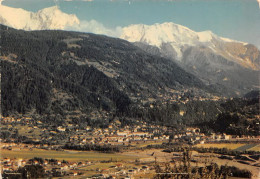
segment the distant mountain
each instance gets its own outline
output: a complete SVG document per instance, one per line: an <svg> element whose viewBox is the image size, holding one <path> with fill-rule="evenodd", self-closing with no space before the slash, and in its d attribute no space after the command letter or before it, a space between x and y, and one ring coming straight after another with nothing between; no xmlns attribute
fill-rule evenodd
<svg viewBox="0 0 260 179"><path fill-rule="evenodd" d="M29 30L35 30L56 29L65 29L65 27L74 26L72 25L79 24L79 20L75 15L63 13L57 6L55 6L43 9L35 13L31 12L18 8L14 8L6 6L0 4L0 24L1 24L18 29Z"/></svg>
<svg viewBox="0 0 260 179"><path fill-rule="evenodd" d="M176 62L187 71L200 78L204 82L217 88L223 92L223 94L236 95L240 96L245 93L259 87L260 54L260 51L253 45L225 38L220 37L209 31L200 32L196 32L186 27L172 23L162 23L164 24L145 25L141 24L137 25L133 25L123 28L122 38L131 42L135 42L135 45L154 55L160 55L171 59Z"/></svg>
<svg viewBox="0 0 260 179"><path fill-rule="evenodd" d="M204 95L212 90L201 81L193 75L186 72L171 60L149 54L130 43L124 40L99 35L61 31L29 31L17 30L1 25L0 28L1 39L0 43L1 49L2 85L2 110L5 115L16 113L38 113L42 114L51 113L67 115L72 112L79 113L89 113L94 111L124 113L133 105L142 105L146 102L157 100L162 100L172 95L172 92L185 91L201 91Z"/></svg>
<svg viewBox="0 0 260 179"><path fill-rule="evenodd" d="M172 23L162 23L164 24L144 25L142 24L132 25L123 28L122 31L113 33L112 30L108 30L107 34L116 34L121 33L120 38L127 40L151 54L171 59L189 73L194 75L206 84L227 96L242 96L248 92L259 88L260 64L260 51L254 45L225 38L220 37L214 34L210 31L196 32L186 27ZM0 23L16 29L29 30L43 30L54 29L58 30L71 29L80 29L87 24L81 24L76 15L64 13L56 6L43 9L36 12L31 12L21 9L8 7L0 4ZM91 23L86 26L90 26L91 31ZM106 28L101 25L100 28Z"/></svg>

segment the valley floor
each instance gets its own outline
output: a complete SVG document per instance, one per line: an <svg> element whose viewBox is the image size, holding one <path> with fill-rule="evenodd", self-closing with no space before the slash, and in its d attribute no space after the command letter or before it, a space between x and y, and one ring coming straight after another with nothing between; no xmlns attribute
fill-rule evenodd
<svg viewBox="0 0 260 179"><path fill-rule="evenodd" d="M64 178L76 177L77 178L96 177L100 176L105 177L109 176L117 178L125 177L136 178L151 178L156 175L155 168L155 164L163 165L168 162L173 167L173 161L176 163L180 162L182 158L182 152L173 152L167 153L162 151L162 149L154 149L132 150L112 154L89 151L79 151L67 150L61 151L51 150L47 150L32 148L32 146L21 148L17 146L12 148L12 150L5 149L1 149L1 160L3 172L14 170L20 166L24 166L30 164L36 165L39 164L42 165L47 173L51 174L54 170L62 174ZM221 166L221 165L234 166L242 170L243 169L250 171L255 179L260 177L260 162L256 160L247 161L247 163L243 163L236 159L229 160L227 159L220 159L221 154L207 153L199 153L195 151L192 151L191 164L193 166L203 166L215 163ZM43 163L41 164L37 160L37 158L43 158ZM56 159L52 161L46 159ZM242 155L247 157L250 155ZM33 158L36 159L29 160Z"/></svg>

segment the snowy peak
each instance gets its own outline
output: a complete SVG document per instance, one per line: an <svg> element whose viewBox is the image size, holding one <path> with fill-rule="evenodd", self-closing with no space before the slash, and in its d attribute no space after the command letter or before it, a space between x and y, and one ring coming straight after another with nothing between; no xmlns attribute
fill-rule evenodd
<svg viewBox="0 0 260 179"><path fill-rule="evenodd" d="M180 59L181 55L182 57L181 50L184 46L194 46L202 44L211 42L211 40L217 35L214 35L211 31L197 32L194 31L184 26L172 23L162 23L164 24L145 25L141 24L133 25L123 28L123 31L121 37L122 38L131 42L142 42L159 47L159 48L165 43L170 43L171 45L177 53L177 54Z"/></svg>
<svg viewBox="0 0 260 179"><path fill-rule="evenodd" d="M212 53L223 57L228 60L236 63L244 67L256 70L260 70L260 52L255 46L225 38L219 37L210 31L196 32L184 26L169 22L161 24L147 25L141 24L131 25L126 27L113 30L105 28L103 25L95 21L85 22L80 22L76 15L64 13L56 6L43 9L35 13L21 9L8 7L0 4L0 24L15 28L15 29L32 30L59 29L59 30L72 29L79 31L83 29L88 32L111 34L116 34L121 33L120 38L133 42L139 42L158 47L167 57L171 56L171 58L181 61L186 50L191 47L195 47L199 50L204 51L206 50Z"/></svg>
<svg viewBox="0 0 260 179"><path fill-rule="evenodd" d="M79 24L79 20L76 16L72 14L68 14L64 13L56 6L51 7L40 10L36 13L27 11L22 9L8 7L3 5L0 5L0 23L17 29L30 30L35 30L56 29L64 29L67 27L72 26L76 24Z"/></svg>
<svg viewBox="0 0 260 179"><path fill-rule="evenodd" d="M256 62L259 62L260 56L259 50L255 47L246 43L220 37L216 35L210 31L196 32L184 26L176 24L170 22L168 23L149 25L145 25L141 24L133 25L123 28L122 33L120 37L131 42L141 42L150 45L158 47L162 53L167 57L171 56L171 58L181 61L183 57L183 53L190 47L195 47L199 50L203 51L207 51L223 57L228 60L236 63L243 67L258 70L260 69L260 65Z"/></svg>
<svg viewBox="0 0 260 179"><path fill-rule="evenodd" d="M80 23L76 15L68 14L61 12L57 6L52 6L54 7L46 8L44 9L39 11L36 13L36 17L43 20L41 21L45 22L45 24L42 28L48 27L48 29L65 29L65 27L74 26L72 25L78 24Z"/></svg>
<svg viewBox="0 0 260 179"><path fill-rule="evenodd" d="M154 45L158 47L163 43L174 43L183 44L192 44L196 43L201 40L206 41L211 38L212 33L209 31L203 32L199 34L186 27L177 24L171 23L162 23L164 24L145 25L141 24L131 25L127 27L123 28L123 32L121 36L121 38L128 40L132 42L136 42L141 41L149 43L150 45Z"/></svg>
<svg viewBox="0 0 260 179"><path fill-rule="evenodd" d="M186 27L172 23L162 23L164 24L144 25L140 24L136 25L131 25L127 27L123 28L121 38L133 42L139 47L151 54L165 57L171 59L177 63L188 72L193 74L207 84L215 87L226 94L230 93L232 95L240 95L248 91L251 91L259 86L258 77L260 70L260 51L253 45L217 36L210 31L196 32Z"/></svg>
<svg viewBox="0 0 260 179"><path fill-rule="evenodd" d="M197 34L199 38L199 40L198 38L199 42L209 42L214 38L212 37L216 37L217 36L210 31L204 31L202 32L197 32Z"/></svg>

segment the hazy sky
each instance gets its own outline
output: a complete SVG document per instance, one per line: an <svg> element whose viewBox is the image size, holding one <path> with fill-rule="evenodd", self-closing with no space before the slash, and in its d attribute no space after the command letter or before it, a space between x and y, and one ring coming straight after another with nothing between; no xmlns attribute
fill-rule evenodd
<svg viewBox="0 0 260 179"><path fill-rule="evenodd" d="M201 31L210 30L215 34L233 39L252 43L256 45L260 48L260 9L257 0L6 0L1 3L11 7L21 8L35 12L41 9L57 4L63 12L67 13L74 14L82 21L87 21L94 20L108 28L113 29L119 26L122 27L132 24L146 24L150 25L155 23L172 22L186 26L195 31Z"/></svg>

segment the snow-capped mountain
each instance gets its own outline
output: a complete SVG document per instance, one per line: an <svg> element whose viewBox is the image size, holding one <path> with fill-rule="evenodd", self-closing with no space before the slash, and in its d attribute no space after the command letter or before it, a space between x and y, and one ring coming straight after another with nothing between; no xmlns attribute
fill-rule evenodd
<svg viewBox="0 0 260 179"><path fill-rule="evenodd" d="M186 27L172 23L164 23L162 24L158 24L150 25L139 24L131 25L127 27L123 28L123 32L121 36L121 38L122 38L131 42L144 42L150 45L155 45L153 46L161 47L163 43L170 43L176 52L179 59L182 55L181 51L183 47L187 45L191 46L195 46L204 43L204 44L209 43L212 39L214 35L213 33L209 31L201 32L197 33L193 31Z"/></svg>
<svg viewBox="0 0 260 179"><path fill-rule="evenodd" d="M85 22L78 19L76 15L64 13L56 6L43 9L36 12L32 12L21 9L8 7L0 4L0 24L15 28L15 29L34 30L56 29L63 30L68 29L72 30L96 33L102 33L107 35L114 34L120 34L119 37L128 41L136 43L135 45L152 54L158 55L172 59L188 72L203 80L206 84L215 86L218 88L223 89L223 93L229 92L231 95L236 94L241 95L260 86L258 77L260 70L260 51L254 45L225 38L218 36L210 31L196 32L184 26L169 22L161 24L147 25L140 24L132 25L122 28L112 29L108 29L102 24L95 21Z"/></svg>
<svg viewBox="0 0 260 179"><path fill-rule="evenodd" d="M35 30L56 29L64 29L67 27L75 25L75 24L79 24L79 19L75 16L77 15L63 13L57 6L55 6L47 8L40 10L36 13L27 11L23 9L17 8L13 8L5 6L0 4L0 24L6 25L17 29L30 30Z"/></svg>
<svg viewBox="0 0 260 179"><path fill-rule="evenodd" d="M164 24L145 25L141 24L133 25L123 28L121 38L133 42L142 49L154 55L158 55L170 58L176 62L186 70L203 80L206 84L214 86L225 94L229 93L231 95L240 95L259 87L260 57L260 52L254 45L225 38L220 37L210 31L196 32L186 27L172 23L162 23Z"/></svg>
<svg viewBox="0 0 260 179"><path fill-rule="evenodd" d="M131 42L141 42L145 44L155 46L159 48L162 53L167 56L181 61L184 53L188 48L193 47L200 47L204 50L206 48L213 53L217 54L244 67L256 70L260 70L260 64L254 61L259 60L260 56L259 50L255 47L246 43L220 37L216 35L210 31L196 32L184 26L172 23L162 23L164 24L145 25L141 24L131 25L127 27L123 28L123 31L120 37Z"/></svg>

